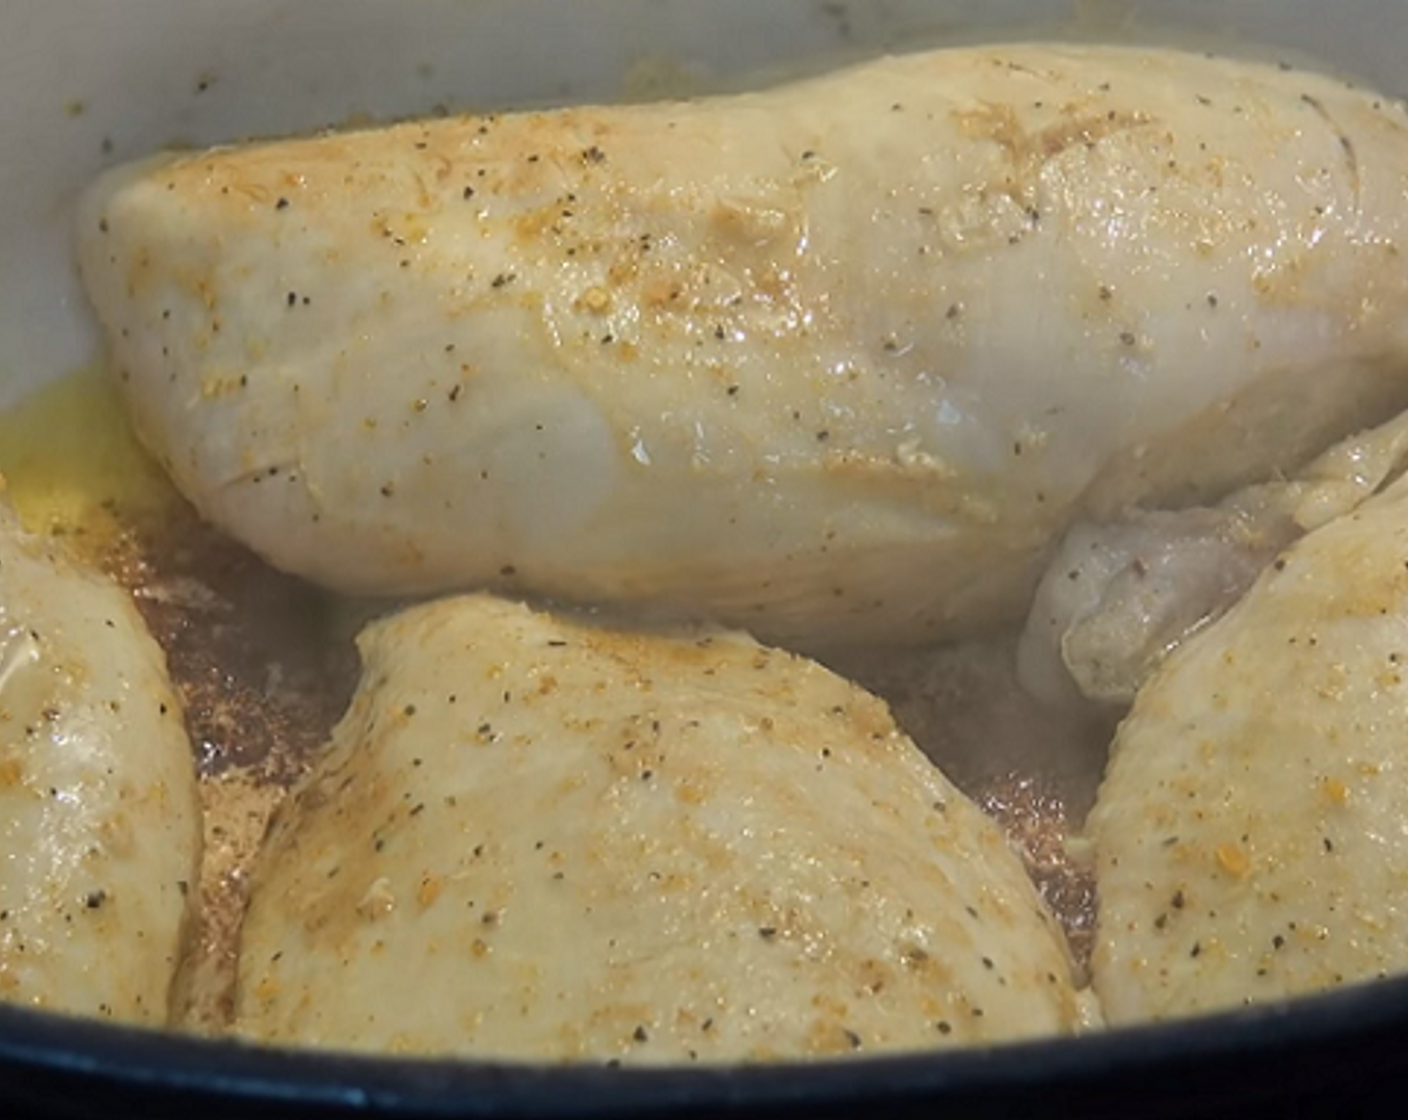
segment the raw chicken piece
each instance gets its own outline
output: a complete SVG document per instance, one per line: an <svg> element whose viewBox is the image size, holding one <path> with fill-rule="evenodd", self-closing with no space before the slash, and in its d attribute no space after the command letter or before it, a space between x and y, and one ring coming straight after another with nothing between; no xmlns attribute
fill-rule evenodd
<svg viewBox="0 0 1408 1120"><path fill-rule="evenodd" d="M1232 611L1176 652L1142 689L1114 744L1112 762L1087 827L1096 852L1099 906L1093 981L1109 1023L1122 1024L1274 999L1408 970L1408 795L1401 774L1408 761L1408 572L1408 481L1400 481L1358 510L1315 531L1282 555Z"/></svg>
<svg viewBox="0 0 1408 1120"><path fill-rule="evenodd" d="M190 915L201 845L195 767L178 700L166 675L165 659L124 592L22 531L12 513L0 508L0 999L40 1008L152 1025L168 1023L168 997Z"/></svg>
<svg viewBox="0 0 1408 1120"><path fill-rule="evenodd" d="M241 938L238 1029L260 1040L408 1053L643 1063L781 1059L952 1045L1072 1032L1080 1018L1063 941L1000 831L897 731L883 703L815 664L731 634L614 632L480 595L431 603L375 624L363 634L364 680L322 763L274 824Z"/></svg>
<svg viewBox="0 0 1408 1120"><path fill-rule="evenodd" d="M801 647L940 637L1025 608L1045 548L1080 512L1100 519L1133 503L1196 502L1300 463L1335 439L1408 405L1408 271L1399 252L1408 232L1408 128L1402 107L1316 74L1159 49L1002 45L891 58L764 92L688 102L468 117L162 158L110 172L86 196L78 226L83 272L139 431L205 515L278 565L344 591L403 594L486 585L581 601L632 601L671 615L705 616Z"/></svg>

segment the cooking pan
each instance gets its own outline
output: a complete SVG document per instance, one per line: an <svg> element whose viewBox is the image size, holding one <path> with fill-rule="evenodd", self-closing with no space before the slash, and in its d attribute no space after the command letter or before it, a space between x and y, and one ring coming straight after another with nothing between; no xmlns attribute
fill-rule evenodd
<svg viewBox="0 0 1408 1120"><path fill-rule="evenodd" d="M91 359L97 339L70 263L69 221L75 195L101 167L161 146L317 128L359 118L716 88L915 44L1038 35L1179 43L1316 60L1395 94L1408 94L1401 57L1408 40L1408 5L1398 0L1081 0L1071 3L1034 0L178 0L6 0L0 20L0 406ZM1194 1116L1401 1115L1408 1082L1408 980L1375 983L1286 1004L1077 1039L962 1052L797 1066L643 1071L413 1061L277 1051L134 1030L0 1006L0 1115L391 1116L499 1117L944 1115Z"/></svg>
<svg viewBox="0 0 1408 1120"><path fill-rule="evenodd" d="M168 1116L293 1118L346 1117L592 1118L684 1118L969 1117L1238 1118L1401 1116L1408 1079L1408 981L1387 981L1291 1003L1084 1038L949 1053L791 1066L650 1071L384 1059L266 1050L118 1028L0 1007L0 1099L6 1114L65 1117Z"/></svg>

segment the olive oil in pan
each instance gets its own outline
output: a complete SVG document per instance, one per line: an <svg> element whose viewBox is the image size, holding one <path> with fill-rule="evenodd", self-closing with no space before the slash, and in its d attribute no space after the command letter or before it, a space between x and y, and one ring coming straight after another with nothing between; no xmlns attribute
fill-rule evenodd
<svg viewBox="0 0 1408 1120"><path fill-rule="evenodd" d="M168 659L171 676L186 705L187 726L198 761L205 818L200 918L181 977L177 1003L186 1029L218 1034L230 1020L239 924L247 895L249 870L272 812L339 719L356 683L357 664L346 620L361 610L271 568L200 520L132 435L104 369L79 371L40 390L0 417L0 466L7 497L31 531L64 538L74 551L127 587ZM1056 720L1024 699L1011 676L1011 640L1000 638L956 649L840 658L832 666L889 700L900 723L959 786L1002 823L1068 933L1079 964L1087 954L1094 914L1091 878L1067 852L1066 839L1094 798L1110 723L1076 716Z"/></svg>

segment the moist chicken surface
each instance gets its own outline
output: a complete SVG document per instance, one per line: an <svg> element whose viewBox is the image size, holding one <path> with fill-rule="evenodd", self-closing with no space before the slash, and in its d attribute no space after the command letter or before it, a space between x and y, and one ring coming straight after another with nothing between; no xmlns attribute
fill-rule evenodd
<svg viewBox="0 0 1408 1120"><path fill-rule="evenodd" d="M80 568L56 547L26 533L9 509L0 509L0 999L32 1007L150 1025L166 1025L170 987L181 952L199 866L200 826L194 762L163 656L125 593L105 579Z"/></svg>
<svg viewBox="0 0 1408 1120"><path fill-rule="evenodd" d="M1200 502L1304 461L1331 441L1408 404L1402 245L1408 229L1408 130L1401 106L1323 76L1248 62L1134 47L1009 45L898 56L764 92L695 101L463 117L161 158L108 173L85 199L78 228L83 270L139 432L206 516L280 566L344 591L408 594L479 585L721 621L797 647L943 637L1024 610L1046 548L1078 514L1098 521L1131 505Z"/></svg>
<svg viewBox="0 0 1408 1120"><path fill-rule="evenodd" d="M241 943L237 1029L258 1040L367 1050L561 1061L667 1062L793 1059L1067 1034L1081 1017L1062 938L998 827L948 782L896 728L882 702L813 663L731 633L644 633L605 629L482 595L436 602L373 624L363 635L364 680L324 759L276 820L255 881Z"/></svg>
<svg viewBox="0 0 1408 1120"><path fill-rule="evenodd" d="M1408 570L1408 481L1400 481L1353 512L1320 528L1281 555L1230 613L1182 646L1144 686L1115 740L1111 765L1087 827L1097 855L1098 933L1092 980L1110 1024L1137 1022L1269 1000L1407 971L1408 803L1402 772L1408 764Z"/></svg>
<svg viewBox="0 0 1408 1120"><path fill-rule="evenodd" d="M1408 415L1407 411L1375 429L1353 435L1329 449L1292 477L1260 482L1234 492L1215 507L1191 507L1176 511L1131 511L1122 518L1102 524L1078 523L1064 537L1037 590L1016 658L1024 690L1063 707L1078 695L1122 711L1162 660L1183 642L1238 602L1274 555L1304 534L1352 511L1399 475L1408 461Z"/></svg>

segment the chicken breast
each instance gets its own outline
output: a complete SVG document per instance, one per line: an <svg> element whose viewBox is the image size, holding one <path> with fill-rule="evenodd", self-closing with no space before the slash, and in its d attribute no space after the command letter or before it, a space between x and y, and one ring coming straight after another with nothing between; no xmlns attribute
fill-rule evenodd
<svg viewBox="0 0 1408 1120"><path fill-rule="evenodd" d="M704 616L800 647L941 637L1025 608L1045 548L1079 512L1099 518L1128 504L1205 500L1286 467L1407 404L1408 127L1402 107L1316 74L1159 49L1006 45L899 56L762 92L694 101L462 117L160 158L109 172L85 197L78 224L82 269L139 432L206 516L279 566L346 592L401 594L483 585L580 601L627 601L678 616Z"/></svg>
<svg viewBox="0 0 1408 1120"><path fill-rule="evenodd" d="M817 665L734 634L618 633L483 595L428 604L374 624L361 637L365 676L324 760L276 820L254 882L239 955L238 1029L262 1041L381 1051L521 1059L642 1063L793 1059L1070 1033L1080 1017L1063 940L999 829L957 791L895 727L884 704Z"/></svg>
<svg viewBox="0 0 1408 1120"><path fill-rule="evenodd" d="M168 680L164 657L124 592L21 530L12 514L0 508L0 999L33 1007L152 1025L168 1023L168 999L191 909L202 846L193 755L184 730L181 705Z"/></svg>
<svg viewBox="0 0 1408 1120"><path fill-rule="evenodd" d="M1401 777L1408 760L1408 577L1408 481L1400 481L1356 511L1312 533L1279 557L1232 612L1181 647L1143 688L1115 740L1112 762L1087 827L1097 855L1098 938L1092 979L1109 1023L1120 1024L1265 1001L1408 970L1408 796Z"/></svg>
<svg viewBox="0 0 1408 1120"><path fill-rule="evenodd" d="M1299 536L1355 509L1401 472L1408 461L1408 415L1406 411L1378 428L1345 439L1317 458L1295 477L1254 484L1231 494L1215 507L1191 507L1177 511L1132 511L1122 519L1103 524L1078 523L1065 535L1037 590L1017 652L1019 677L1026 692L1065 709L1080 698L1118 709L1128 705L1157 666L1185 639L1219 617L1244 595L1264 566Z"/></svg>

